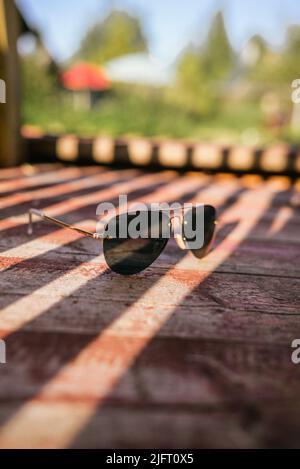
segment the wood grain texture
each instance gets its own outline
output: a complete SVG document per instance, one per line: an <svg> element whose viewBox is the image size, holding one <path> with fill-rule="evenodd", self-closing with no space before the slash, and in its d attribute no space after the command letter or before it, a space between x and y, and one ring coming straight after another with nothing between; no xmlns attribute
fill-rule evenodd
<svg viewBox="0 0 300 469"><path fill-rule="evenodd" d="M0 337L6 340L8 362L0 367L0 448L104 447L133 448L234 447L300 447L300 366L291 362L291 341L300 337L300 236L299 183L280 178L265 180L189 173L180 175L175 172L144 173L140 170L111 171L100 167L78 168L34 166L26 175L21 169L0 171L1 214L0 221ZM101 200L114 201L123 189L129 193L131 200L156 201L187 201L210 202L218 207L220 224L213 251L201 262L171 241L159 259L143 273L127 278L118 276L107 269L103 256L101 244L45 223L37 223L33 237L26 236L26 211L32 204L68 221L92 229L95 223L95 208Z"/></svg>

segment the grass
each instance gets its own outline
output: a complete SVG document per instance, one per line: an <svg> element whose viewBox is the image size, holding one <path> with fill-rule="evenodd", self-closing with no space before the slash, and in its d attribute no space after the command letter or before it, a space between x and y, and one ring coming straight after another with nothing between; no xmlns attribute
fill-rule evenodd
<svg viewBox="0 0 300 469"><path fill-rule="evenodd" d="M218 142L233 143L260 144L282 140L293 142L299 141L299 135L291 135L286 128L278 136L264 129L261 123L260 107L254 103L230 104L214 111L211 115L206 117L195 114L173 104L165 99L162 93L153 91L130 88L119 87L110 95L102 98L90 111L84 110L74 110L71 96L60 90L56 95L36 96L26 96L23 103L23 124L37 126L47 133L73 133L83 136L91 136L99 134L105 134L113 136L132 136L163 137L212 140Z"/></svg>

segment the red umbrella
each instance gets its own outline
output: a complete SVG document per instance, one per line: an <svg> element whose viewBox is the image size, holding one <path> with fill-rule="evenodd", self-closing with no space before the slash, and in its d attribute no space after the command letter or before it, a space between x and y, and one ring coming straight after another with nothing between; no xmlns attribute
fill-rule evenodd
<svg viewBox="0 0 300 469"><path fill-rule="evenodd" d="M64 87L73 91L86 90L100 91L109 89L111 86L111 84L104 71L104 70L97 66L87 63L79 63L72 66L62 74L61 79Z"/></svg>

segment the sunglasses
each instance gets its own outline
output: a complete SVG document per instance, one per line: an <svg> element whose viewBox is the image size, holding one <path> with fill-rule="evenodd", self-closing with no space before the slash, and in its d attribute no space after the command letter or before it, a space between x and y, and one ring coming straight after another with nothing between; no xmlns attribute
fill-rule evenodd
<svg viewBox="0 0 300 469"><path fill-rule="evenodd" d="M149 267L159 256L165 248L170 237L174 237L180 249L189 249L196 258L200 259L207 255L210 250L214 238L216 223L216 209L210 205L201 205L175 212L171 209L154 210L121 213L113 217L108 221L104 223L102 232L90 232L49 216L43 212L33 208L29 210L29 218L28 235L33 234L33 215L57 225L77 232L84 236L103 241L103 252L106 261L111 270L122 275L131 275L139 273ZM146 222L143 230L135 231L132 236L132 227L140 224L141 217Z"/></svg>

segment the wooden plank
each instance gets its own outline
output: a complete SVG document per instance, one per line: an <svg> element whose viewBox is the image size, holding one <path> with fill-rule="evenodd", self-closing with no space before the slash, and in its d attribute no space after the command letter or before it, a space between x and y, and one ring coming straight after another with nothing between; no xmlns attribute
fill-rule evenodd
<svg viewBox="0 0 300 469"><path fill-rule="evenodd" d="M137 448L145 447L166 448L256 448L299 448L299 401L283 403L278 407L278 402L271 402L266 407L244 406L240 408L231 407L227 410L220 407L213 410L208 409L203 411L195 409L190 412L176 407L169 411L163 407L159 409L141 409L134 407L108 407L97 412L89 427L74 441L73 447L77 448L108 447ZM132 429L129 433L128 428Z"/></svg>
<svg viewBox="0 0 300 469"><path fill-rule="evenodd" d="M277 336L271 343L265 327L264 333L265 340L257 340L254 334L246 339L240 335L232 336L202 337L198 329L198 335L178 334L169 328L169 332L160 333L142 352L131 367L126 371L117 385L105 399L105 403L112 403L136 405L158 405L199 406L235 403L242 403L245 399L259 401L298 398L300 389L300 369L291 362L291 344L288 340L280 342ZM10 359L1 376L0 400L14 401L17 409L21 400L34 398L58 374L96 338L96 334L89 334L52 331L51 332L25 331L15 333L7 342L10 353ZM96 353L85 356L84 363L77 361L70 368L77 380L71 380L66 373L59 386L53 387L43 394L42 399L46 401L101 402L103 390L94 374L95 370L100 369L103 377L113 373L112 369L124 347L134 348L136 341L143 338L125 336L121 334L106 336L101 356ZM290 386L285 386L288 379ZM176 317L170 321L175 323ZM202 327L206 327L202 320ZM174 390L170 396L170 389Z"/></svg>
<svg viewBox="0 0 300 469"><path fill-rule="evenodd" d="M152 406L141 408L137 406L108 406L96 412L92 421L86 432L82 432L74 441L72 447L77 448L123 448L127 449L154 448L160 449L169 448L242 448L299 448L300 418L300 404L297 400L292 402L282 402L279 406L277 401L269 403L260 407L251 406L237 407L233 406L201 409L193 408L189 409L172 407L169 409L163 406L156 408ZM33 410L35 415L48 422L47 429L45 425L36 436L36 447L43 448L56 448L55 443L58 434L65 433L68 422L64 419L71 411L75 417L79 417L84 411L87 405L83 403L76 405L72 402L61 402L51 403L37 402ZM27 431L12 433L7 433L0 443L2 448L32 448L32 436L35 432L34 420L28 419ZM0 418L11 414L10 403L0 403Z"/></svg>
<svg viewBox="0 0 300 469"><path fill-rule="evenodd" d="M29 278L25 271L16 269L11 275L3 279L1 301L2 313L1 328L10 331L24 325L27 330L65 331L85 333L101 330L129 307L139 301L139 307L148 311L148 317L161 309L173 309L172 318L157 334L193 338L206 336L213 338L227 337L233 339L266 341L279 340L289 344L299 327L300 316L299 303L299 279L262 276L214 273L203 283L203 277L194 271L172 273L164 283L163 298L153 298L143 301L143 293L157 285L164 271L153 271L139 278L139 285L134 287L134 280L115 279L114 275L107 272L105 266L91 269L81 269L83 279L75 274L74 270L61 281L61 272L66 270L62 266L56 270L54 264L48 275L49 289L40 286L39 278L44 269L38 269ZM193 275L195 287L182 303L178 304L173 292L178 287ZM66 296L70 282L81 287L74 291L71 296ZM20 315L17 311L32 303L31 309ZM147 316L140 316L140 323L146 326ZM126 332L126 324L117 331L121 334ZM21 275L25 279L20 287L17 285ZM135 333L143 336L148 334L142 330ZM132 311L133 319L138 313L138 308ZM12 284L16 284L13 293L10 292ZM45 293L52 296L50 304ZM237 337L237 327L242 330ZM190 321L185 321L187 313ZM117 287L118 297L114 296ZM241 327L247 324L247 328Z"/></svg>
<svg viewBox="0 0 300 469"><path fill-rule="evenodd" d="M215 447L299 447L299 368L291 362L291 341L300 334L299 210L291 202L297 190L284 180L267 181L217 176L164 174L140 175L128 182L122 182L123 171L110 181L112 186L98 190L103 176L93 171L83 177L84 172L78 169L75 177L61 169L61 183L54 187L51 170L40 183L46 186L39 188L38 178L15 179L21 183L19 193L13 194L15 180L8 181L7 194L2 198L5 215L0 224L1 275L0 286L0 334L7 342L8 363L0 369L0 447ZM79 238L71 232L39 223L33 238L28 239L25 231L27 203L39 202L52 213L92 228L96 205L100 197L113 201L122 189L130 191L133 199L152 200L199 200L219 206L222 224L213 253L201 261L181 250L171 241L163 254L153 266L137 276L125 278L108 271L99 245L92 240Z"/></svg>
<svg viewBox="0 0 300 469"><path fill-rule="evenodd" d="M242 428L242 415L236 411L225 411L221 409L214 412L187 412L178 408L176 412L158 408L141 409L137 408L112 406L104 409L96 413L88 433L80 435L79 439L74 442L74 448L125 448L129 449L136 448L183 448L220 447L256 447L257 440L246 429ZM57 447L53 443L56 439L57 433L64 433L66 425L65 416L72 409L73 415L79 417L86 407L84 403L76 405L72 403L46 403L40 402L35 405L35 412L41 419L47 417L48 423L48 431L45 435L42 430L38 436L37 447L52 448ZM19 433L7 433L1 442L1 448L15 448L18 441L19 448L32 448L32 441L31 437L34 430L33 422L28 419L28 427L31 431L24 432L22 438ZM11 414L9 403L1 403L0 408L0 418L4 418Z"/></svg>

